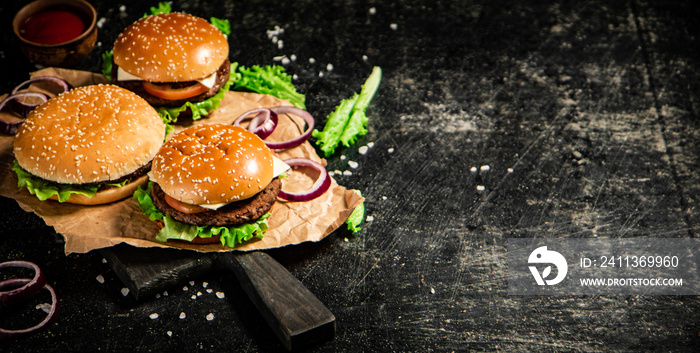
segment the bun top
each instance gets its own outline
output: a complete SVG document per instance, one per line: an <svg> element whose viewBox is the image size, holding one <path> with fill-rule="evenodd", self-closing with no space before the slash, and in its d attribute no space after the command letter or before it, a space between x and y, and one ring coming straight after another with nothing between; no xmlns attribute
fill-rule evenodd
<svg viewBox="0 0 700 353"><path fill-rule="evenodd" d="M151 179L157 182L166 194L181 202L198 205L226 203L250 198L264 189L273 180L273 153L259 137L245 129L237 126L218 124L204 124L191 127L181 131L165 142L153 161Z"/></svg>
<svg viewBox="0 0 700 353"><path fill-rule="evenodd" d="M162 144L165 134L165 126L158 114L146 101L130 91L113 85L92 85L73 89L49 100L32 111L18 129L14 139L13 151L19 165L28 172L41 178L58 183L75 184L102 182L114 180L131 173L150 162Z"/></svg>
<svg viewBox="0 0 700 353"><path fill-rule="evenodd" d="M181 82L202 79L214 73L228 57L229 48L226 36L217 28L204 19L188 14L176 12L149 16L138 20L128 27L119 35L114 44L113 51L114 62L128 73L139 77L146 81L155 82Z"/></svg>

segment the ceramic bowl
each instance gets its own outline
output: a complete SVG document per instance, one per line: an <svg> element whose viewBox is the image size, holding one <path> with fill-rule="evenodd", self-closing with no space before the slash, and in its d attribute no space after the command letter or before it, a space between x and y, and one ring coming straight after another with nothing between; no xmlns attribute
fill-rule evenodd
<svg viewBox="0 0 700 353"><path fill-rule="evenodd" d="M13 29L20 42L20 48L24 55L33 63L49 67L70 67L78 64L92 51L97 39L96 12L93 6L84 0L38 0L25 5L15 16L13 22ZM28 40L21 35L21 27L30 16L45 10L68 10L78 15L84 21L86 30L78 36L68 41L57 44L40 44Z"/></svg>

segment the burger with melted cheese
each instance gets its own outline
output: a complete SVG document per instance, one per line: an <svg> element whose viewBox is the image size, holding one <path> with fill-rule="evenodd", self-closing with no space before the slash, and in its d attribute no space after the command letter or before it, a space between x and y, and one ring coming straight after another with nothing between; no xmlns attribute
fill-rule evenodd
<svg viewBox="0 0 700 353"><path fill-rule="evenodd" d="M166 126L155 110L144 100L132 92L114 85L93 85L73 89L49 100L32 111L18 129L13 142L13 151L15 158L12 169L18 175L18 186L26 189L43 201L48 199L86 205L94 205L112 202L131 196L138 187L148 181L147 172L165 137Z"/></svg>
<svg viewBox="0 0 700 353"><path fill-rule="evenodd" d="M281 187L279 175L290 167L278 159L258 136L241 127L221 124L203 124L190 127L175 134L164 143L154 158L150 175L151 181L146 189L141 188L133 195L144 213L161 227L156 239L163 242L173 239L201 244L219 243L231 247L254 238L262 238L267 228L267 220Z"/></svg>
<svg viewBox="0 0 700 353"><path fill-rule="evenodd" d="M231 77L231 64L228 58L229 48L226 36L216 27L204 19L185 13L174 12L148 16L138 20L126 28L116 39L113 48L112 82L138 94L156 108L166 122L175 122L180 117L190 117L195 120L204 117L217 108L233 81Z"/></svg>

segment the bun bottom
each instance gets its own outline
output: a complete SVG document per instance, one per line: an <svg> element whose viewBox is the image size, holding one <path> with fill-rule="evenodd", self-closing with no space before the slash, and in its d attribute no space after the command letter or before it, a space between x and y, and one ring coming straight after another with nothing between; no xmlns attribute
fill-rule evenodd
<svg viewBox="0 0 700 353"><path fill-rule="evenodd" d="M88 197L80 194L72 194L66 202L68 203L84 205L99 205L114 202L132 196L138 187L144 185L148 182L148 175L143 175L143 176L122 187L113 187L102 190L92 197ZM57 195L54 195L48 199L54 200L58 200Z"/></svg>

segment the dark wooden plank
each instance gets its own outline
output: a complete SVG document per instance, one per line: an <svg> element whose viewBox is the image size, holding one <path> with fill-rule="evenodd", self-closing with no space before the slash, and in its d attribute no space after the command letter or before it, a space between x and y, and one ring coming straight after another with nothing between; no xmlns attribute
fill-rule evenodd
<svg viewBox="0 0 700 353"><path fill-rule="evenodd" d="M138 300L151 296L173 286L198 277L208 272L213 268L216 257L211 254L203 254L190 251L184 251L175 249L153 248L139 248L124 244L100 250L102 255L106 258L114 272L127 287L132 295Z"/></svg>
<svg viewBox="0 0 700 353"><path fill-rule="evenodd" d="M288 350L293 350L314 343L331 339L335 334L335 317L326 306L298 280L294 277L280 264L267 254L260 252L252 252L241 254L227 254L222 257L226 265L236 273L242 286L275 333Z"/></svg>

